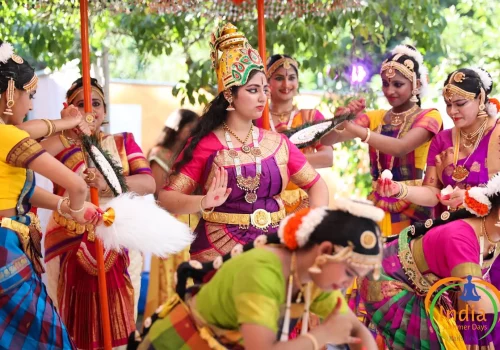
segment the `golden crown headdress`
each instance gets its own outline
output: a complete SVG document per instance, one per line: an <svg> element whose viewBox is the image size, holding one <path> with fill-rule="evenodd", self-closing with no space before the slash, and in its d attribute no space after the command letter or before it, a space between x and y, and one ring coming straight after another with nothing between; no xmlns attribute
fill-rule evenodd
<svg viewBox="0 0 500 350"><path fill-rule="evenodd" d="M210 43L212 64L217 73L218 87L219 92L226 90L233 86L241 86L247 83L251 71L255 70L264 71L264 67L263 62L258 52L251 47L243 33L237 31L236 27L230 23L226 23L224 26L218 27L214 33L212 33ZM218 52L221 51L220 58Z"/></svg>

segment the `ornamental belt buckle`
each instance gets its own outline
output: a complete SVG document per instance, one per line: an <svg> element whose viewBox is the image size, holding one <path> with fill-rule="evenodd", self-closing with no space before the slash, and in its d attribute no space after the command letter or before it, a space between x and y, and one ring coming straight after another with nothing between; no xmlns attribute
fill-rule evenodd
<svg viewBox="0 0 500 350"><path fill-rule="evenodd" d="M255 227L263 230L267 228L271 223L272 222L270 213L263 209L257 209L251 214L250 215L251 220L251 224Z"/></svg>

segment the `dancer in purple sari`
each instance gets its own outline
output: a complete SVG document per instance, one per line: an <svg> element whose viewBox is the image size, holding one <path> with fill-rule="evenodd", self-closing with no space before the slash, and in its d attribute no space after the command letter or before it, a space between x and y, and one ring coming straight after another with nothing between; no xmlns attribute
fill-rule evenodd
<svg viewBox="0 0 500 350"><path fill-rule="evenodd" d="M489 98L492 87L492 80L488 73L479 69L459 69L448 76L444 88L443 93L447 106L447 112L454 121L456 127L441 132L433 139L429 151L426 174L422 187L406 186L400 183L387 180L385 185L381 187L380 196L403 198L413 203L426 206L434 206L440 203L454 210L463 206L466 189L477 186L484 186L492 176L500 171L499 155L500 151L500 129L496 117L498 113L497 100ZM495 260L489 270L483 270L485 280L489 280L496 288L500 288L500 260ZM457 228L452 225L446 225L447 235L454 236L459 233ZM441 190L448 186L454 187L453 191L447 194L441 194ZM436 210L436 217L440 216L441 210ZM477 344L477 340L470 340L472 345ZM431 256L435 253L427 253L426 257ZM443 241L440 247L447 243Z"/></svg>
<svg viewBox="0 0 500 350"><path fill-rule="evenodd" d="M188 214L201 210L203 216L196 229L197 238L191 247L191 258L200 261L209 261L255 239L258 235L275 233L280 222L285 216L285 208L280 197L290 180L309 193L311 207L328 205L328 190L324 182L302 154L285 136L254 127L252 121L261 117L266 102L268 86L261 57L248 43L247 39L232 24L227 24L212 35L212 59L217 72L220 93L207 107L190 141L180 156L166 187L158 196L162 206L174 214ZM199 185L204 196L191 195Z"/></svg>

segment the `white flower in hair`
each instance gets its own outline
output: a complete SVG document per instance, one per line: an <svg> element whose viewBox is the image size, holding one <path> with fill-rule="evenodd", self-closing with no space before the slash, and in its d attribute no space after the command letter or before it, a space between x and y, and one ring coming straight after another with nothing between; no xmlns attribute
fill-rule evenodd
<svg viewBox="0 0 500 350"><path fill-rule="evenodd" d="M5 64L12 56L14 52L11 44L4 41L0 47L0 62L4 63Z"/></svg>
<svg viewBox="0 0 500 350"><path fill-rule="evenodd" d="M179 130L179 125L182 117L180 112L177 108L177 110L173 111L167 118L165 122L165 126L177 131Z"/></svg>
<svg viewBox="0 0 500 350"><path fill-rule="evenodd" d="M491 88L493 81L492 83L492 79L488 73L488 72L480 68L475 67L470 69L477 73L485 89L488 90Z"/></svg>
<svg viewBox="0 0 500 350"><path fill-rule="evenodd" d="M355 216L369 219L378 222L383 219L385 214L383 210L377 207L375 207L371 201L363 200L358 200L354 201L346 198L336 198L331 208L335 210L340 210L351 214Z"/></svg>
<svg viewBox="0 0 500 350"><path fill-rule="evenodd" d="M324 218L327 214L327 207L318 207L320 208L311 209L308 214L303 217L301 224L298 228L296 234L296 239L299 247L305 246L309 240L310 236L317 226L322 222Z"/></svg>
<svg viewBox="0 0 500 350"><path fill-rule="evenodd" d="M492 204L490 200L486 194L486 189L484 188L478 187L474 187L467 191L468 195L476 201L488 207L488 213L491 209ZM481 215L478 213L473 209L468 206L466 201L464 201L464 206L466 210L473 214L477 216L484 216L486 215Z"/></svg>
<svg viewBox="0 0 500 350"><path fill-rule="evenodd" d="M488 102L486 105L486 113L487 113L489 117L495 117L497 116L499 111L498 110L496 105L492 103Z"/></svg>
<svg viewBox="0 0 500 350"><path fill-rule="evenodd" d="M401 54L409 56L414 58L417 63L421 66L423 65L423 57L421 53L417 50L409 47L405 45L397 45L391 52L393 55L397 54Z"/></svg>
<svg viewBox="0 0 500 350"><path fill-rule="evenodd" d="M496 195L500 194L500 173L498 173L492 177L488 182L486 186L485 193L488 197L492 197Z"/></svg>

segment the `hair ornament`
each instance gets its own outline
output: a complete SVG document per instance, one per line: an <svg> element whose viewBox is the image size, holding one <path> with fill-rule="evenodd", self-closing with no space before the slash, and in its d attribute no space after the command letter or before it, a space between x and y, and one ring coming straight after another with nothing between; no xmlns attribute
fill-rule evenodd
<svg viewBox="0 0 500 350"><path fill-rule="evenodd" d="M419 65L419 66L423 65L424 60L422 54L415 49L411 48L406 45L400 44L402 45L398 45L390 52L394 55L395 55L399 54L409 56L415 59L415 60Z"/></svg>
<svg viewBox="0 0 500 350"><path fill-rule="evenodd" d="M332 208L334 210L340 210L351 214L352 215L372 220L376 222L380 221L384 218L385 214L383 210L379 208L374 206L372 202L367 200L356 200L356 201L345 198L336 198L333 203Z"/></svg>
<svg viewBox="0 0 500 350"><path fill-rule="evenodd" d="M485 193L485 188L474 187L465 192L464 202L463 204L466 210L478 217L482 217L487 216L491 208L491 202L488 197Z"/></svg>
<svg viewBox="0 0 500 350"><path fill-rule="evenodd" d="M489 197L492 197L500 194L500 173L498 173L491 177L486 186L483 190L485 191L485 195Z"/></svg>
<svg viewBox="0 0 500 350"><path fill-rule="evenodd" d="M3 64L7 63L8 60L12 58L12 56L14 53L13 48L11 44L6 42L3 42L0 47L0 62L5 63Z"/></svg>
<svg viewBox="0 0 500 350"><path fill-rule="evenodd" d="M178 131L179 129L179 125L182 117L179 109L177 109L173 111L167 118L164 125L169 128L175 130L173 131Z"/></svg>
<svg viewBox="0 0 500 350"><path fill-rule="evenodd" d="M481 68L475 67L471 68L470 69L477 73L481 81L483 86L486 90L490 90L493 82L491 77L489 73L485 70Z"/></svg>
<svg viewBox="0 0 500 350"><path fill-rule="evenodd" d="M498 114L500 110L500 103L497 99L493 98L490 98L486 104L486 113L487 113L489 117L496 117Z"/></svg>

